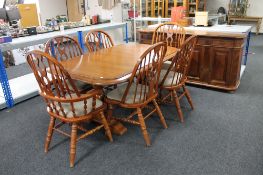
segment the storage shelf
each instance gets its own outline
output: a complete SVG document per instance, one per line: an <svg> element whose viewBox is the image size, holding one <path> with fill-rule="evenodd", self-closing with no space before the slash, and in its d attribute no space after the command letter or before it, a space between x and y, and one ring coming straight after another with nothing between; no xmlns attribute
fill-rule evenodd
<svg viewBox="0 0 263 175"><path fill-rule="evenodd" d="M148 3L145 2L147 1L142 2L143 5L141 7L146 14L150 14L146 16L150 16L152 17L156 16L157 11L159 12L157 15L161 15L163 17L170 17L171 12L173 7L179 6L183 6L187 8L187 15L188 13L191 17L195 16L195 12L190 12L189 14L190 9L192 11L205 11L206 9L206 1L208 0L189 0L188 2L190 3L183 4L187 1L180 0L175 1L173 0L160 0L158 4L158 0L148 0ZM198 8L200 4L200 3L204 3L204 5L202 9L200 9ZM147 9L145 9L146 7L147 4ZM159 4L159 8L158 10L158 6Z"/></svg>

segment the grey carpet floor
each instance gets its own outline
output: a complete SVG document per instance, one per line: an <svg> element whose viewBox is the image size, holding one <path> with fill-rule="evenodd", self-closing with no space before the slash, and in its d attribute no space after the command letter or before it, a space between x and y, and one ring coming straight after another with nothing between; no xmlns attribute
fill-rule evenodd
<svg viewBox="0 0 263 175"><path fill-rule="evenodd" d="M41 98L37 97L16 105L13 109L0 111L0 174L81 174L129 174L133 175L140 174L203 175L263 175L263 68L263 36L252 37L251 52L257 53L250 56L247 68L239 89L233 94L194 87L189 87L196 109L191 111L185 100L182 103L185 120L184 125L175 120L176 112L174 106L166 105L161 107L170 128L163 130L156 115L147 121L147 125L151 138L152 144L150 148L145 147L139 128L126 125L129 131L123 136L114 136L114 143L109 143L102 131L78 143L75 169L69 168L69 140L58 134L54 134L49 153L44 154L44 142L49 120ZM126 114L122 109L116 112Z"/></svg>

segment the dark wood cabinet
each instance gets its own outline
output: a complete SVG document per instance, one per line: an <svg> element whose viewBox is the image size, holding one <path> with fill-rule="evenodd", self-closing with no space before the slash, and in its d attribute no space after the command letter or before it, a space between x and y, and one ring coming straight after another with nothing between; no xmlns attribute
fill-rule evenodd
<svg viewBox="0 0 263 175"><path fill-rule="evenodd" d="M198 36L197 45L194 52L194 55L191 62L188 74L188 83L198 85L231 91L233 91L237 89L240 83L240 75L242 56L243 50L245 43L245 36L234 37L228 36L229 37L211 36L202 36ZM150 44L153 32L145 31L140 31L140 43Z"/></svg>

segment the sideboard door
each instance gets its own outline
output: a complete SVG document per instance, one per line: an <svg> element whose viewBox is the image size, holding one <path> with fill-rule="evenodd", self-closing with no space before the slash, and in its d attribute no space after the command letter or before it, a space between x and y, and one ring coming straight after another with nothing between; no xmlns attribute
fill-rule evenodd
<svg viewBox="0 0 263 175"><path fill-rule="evenodd" d="M231 71L231 49L218 47L213 47L211 48L210 57L210 68L209 83L215 85L222 86L226 86L229 84L227 83L229 78L227 77L230 75Z"/></svg>
<svg viewBox="0 0 263 175"><path fill-rule="evenodd" d="M201 71L201 61L203 60L204 56L204 48L200 46L196 46L194 51L193 56L191 61L189 70L188 75L188 77L192 80L200 81L201 73L202 69Z"/></svg>

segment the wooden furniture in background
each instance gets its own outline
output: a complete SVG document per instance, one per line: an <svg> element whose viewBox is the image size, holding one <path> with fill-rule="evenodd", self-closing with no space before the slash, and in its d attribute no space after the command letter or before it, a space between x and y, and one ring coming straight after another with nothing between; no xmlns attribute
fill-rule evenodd
<svg viewBox="0 0 263 175"><path fill-rule="evenodd" d="M69 21L73 22L77 22L81 21L82 17L84 16L85 10L85 1L83 0L67 0L67 8Z"/></svg>
<svg viewBox="0 0 263 175"><path fill-rule="evenodd" d="M167 47L165 43L161 42L156 44L152 46L144 52L133 69L132 74L127 84L120 86L106 94L105 102L109 105L108 112L108 117L113 118L116 120L140 126L143 136L147 146L151 145L150 139L146 128L145 121L150 116L156 111L159 116L160 120L164 128L167 128L167 125L160 109L156 101L158 94L158 85L161 67L162 66L164 55L165 57ZM117 105L121 107L135 110L132 114L127 117L112 117L112 113L113 105ZM154 103L154 108L151 112L144 116L143 117L142 110L150 103ZM134 117L138 114L138 120Z"/></svg>
<svg viewBox="0 0 263 175"><path fill-rule="evenodd" d="M39 16L38 16L36 4L18 4L17 6L19 10L21 16L21 20L20 21L23 28L25 28L35 26L39 26Z"/></svg>
<svg viewBox="0 0 263 175"><path fill-rule="evenodd" d="M91 52L95 52L101 49L109 48L114 46L113 40L111 38L106 32L99 30L95 30L97 31L92 31L87 34L85 38L85 42L87 47L90 53Z"/></svg>
<svg viewBox="0 0 263 175"><path fill-rule="evenodd" d="M49 39L45 45L45 52L49 54L51 56L55 58L59 61L71 59L75 57L80 56L83 54L82 50L78 42L74 39L69 36L64 36L62 35ZM91 89L91 86L81 81L77 81L76 79L75 83L77 87L77 88L83 92L86 90Z"/></svg>
<svg viewBox="0 0 263 175"><path fill-rule="evenodd" d="M180 48L185 41L185 35L186 33L184 28L180 26L176 23L172 22L169 22L161 24L155 29L152 40L152 44L154 44L160 42L166 42L168 47L169 46L179 48Z"/></svg>
<svg viewBox="0 0 263 175"><path fill-rule="evenodd" d="M172 7L182 6L186 7L187 11L187 13L186 11L187 16L192 16L192 17L196 14L193 12L198 11L205 11L206 9L206 0L142 0L141 4L137 3L137 6L141 6L140 7L142 11L142 16L145 17L159 17L157 16L166 17L171 17L171 11ZM142 5L142 6L139 5L143 4Z"/></svg>
<svg viewBox="0 0 263 175"><path fill-rule="evenodd" d="M240 79L241 63L243 55L243 51L247 37L247 33L238 34L215 32L202 32L198 33L189 31L186 35L187 38L193 34L198 35L198 38L193 57L189 70L187 83L229 91L235 91L238 87L240 83ZM153 36L154 30L152 29L141 29L143 30L138 30L140 39L139 38L140 43L145 44L151 44Z"/></svg>
<svg viewBox="0 0 263 175"><path fill-rule="evenodd" d="M194 106L188 90L185 84L187 80L187 75L193 54L197 39L196 35L191 37L187 39L185 43L182 46L180 50L175 57L174 57L170 66L167 70L163 69L161 70L160 83L159 88L160 86L160 101L163 102L169 97L171 97L176 106L179 117L181 122L184 122L183 114L181 108L180 103L180 99L185 96L193 110ZM168 95L164 97L162 97L162 91L165 90L169 91ZM182 90L182 93L179 93L180 90Z"/></svg>
<svg viewBox="0 0 263 175"><path fill-rule="evenodd" d="M228 16L228 24L231 25L233 21L234 22L238 21L245 22L255 22L256 24L256 34L258 35L260 31L262 20L263 17L259 17L247 16L237 17L239 16Z"/></svg>
<svg viewBox="0 0 263 175"><path fill-rule="evenodd" d="M194 17L195 15L195 11L206 11L206 0L189 0L188 8L188 12L190 17Z"/></svg>
<svg viewBox="0 0 263 175"><path fill-rule="evenodd" d="M143 1L139 4L136 5L139 6L142 4L142 7L140 7L142 11L142 16L147 17L157 17L159 16L164 17L165 15L165 4L164 0L140 0Z"/></svg>
<svg viewBox="0 0 263 175"><path fill-rule="evenodd" d="M32 51L27 56L27 60L32 70L39 85L40 89L40 94L44 99L46 103L47 107L47 111L50 116L50 121L47 135L45 145L45 152L48 152L49 147L54 130L66 136L70 137L70 167L74 166L76 151L76 142L86 137L103 128L106 130L106 133L110 141L112 141L112 136L106 119L103 112L105 108L104 103L97 98L101 91L92 90L85 94L80 94L80 92L75 85L73 81L68 73L58 61L47 54L39 51ZM99 117L102 123L93 129L88 130L81 126L81 122L91 121L94 117ZM70 124L71 128L71 133L69 134L59 128L65 124ZM77 134L78 129L85 133L78 136ZM62 121L56 124L56 120ZM69 89L70 85L73 89Z"/></svg>
<svg viewBox="0 0 263 175"><path fill-rule="evenodd" d="M246 16L247 10L250 7L249 0L230 0L228 7L228 15L231 16L237 16L242 17Z"/></svg>
<svg viewBox="0 0 263 175"><path fill-rule="evenodd" d="M171 17L171 12L173 7L176 7L181 6L185 7L186 10L187 8L186 15L187 16L189 15L188 11L189 13L188 6L189 8L189 4L188 0L165 0L165 17Z"/></svg>

